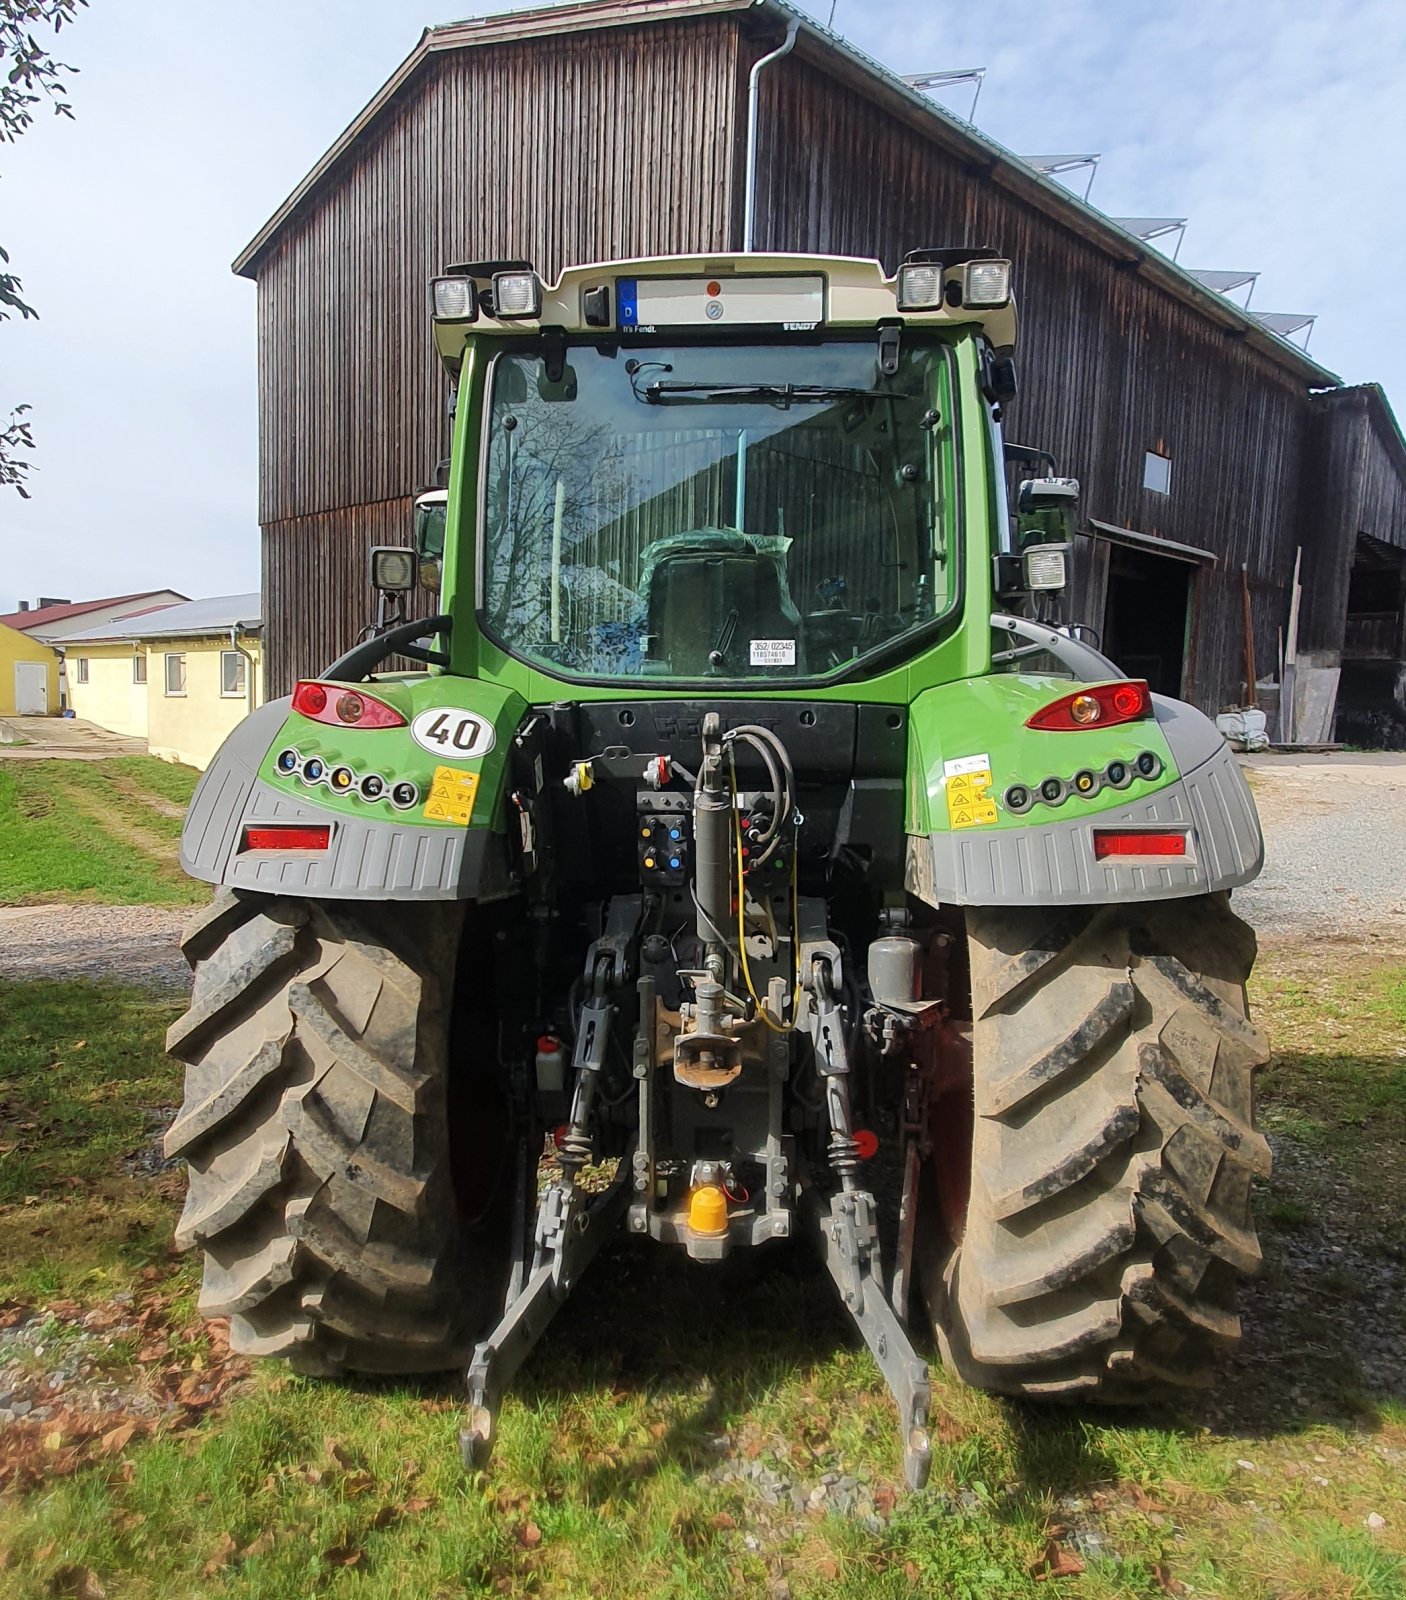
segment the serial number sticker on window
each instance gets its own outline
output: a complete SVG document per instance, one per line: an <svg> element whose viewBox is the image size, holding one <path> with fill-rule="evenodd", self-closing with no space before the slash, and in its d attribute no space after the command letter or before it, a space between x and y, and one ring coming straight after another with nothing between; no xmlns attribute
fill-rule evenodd
<svg viewBox="0 0 1406 1600"><path fill-rule="evenodd" d="M430 792L422 813L424 819L466 825L471 821L480 774L442 766L435 768Z"/></svg>
<svg viewBox="0 0 1406 1600"><path fill-rule="evenodd" d="M949 826L954 829L994 824L997 820L997 807L989 792L992 776L989 754L983 753L944 762L944 780Z"/></svg>
<svg viewBox="0 0 1406 1600"><path fill-rule="evenodd" d="M433 754L449 759L477 759L489 753L495 746L495 731L492 723L479 714L459 708L434 707L420 712L413 720L410 730L415 742Z"/></svg>
<svg viewBox="0 0 1406 1600"><path fill-rule="evenodd" d="M752 639L749 645L749 665L754 666L794 666L796 662L796 642L791 639Z"/></svg>

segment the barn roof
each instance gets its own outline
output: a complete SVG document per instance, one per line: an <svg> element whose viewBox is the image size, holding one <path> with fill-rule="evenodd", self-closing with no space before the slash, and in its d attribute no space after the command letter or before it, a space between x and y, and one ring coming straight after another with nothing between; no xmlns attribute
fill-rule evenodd
<svg viewBox="0 0 1406 1600"><path fill-rule="evenodd" d="M66 645L208 636L225 633L236 625L245 633L261 629L262 598L259 592L199 599L116 620L102 625L85 634L65 639Z"/></svg>
<svg viewBox="0 0 1406 1600"><path fill-rule="evenodd" d="M576 3L501 14L428 28L399 67L232 263L237 274L256 279L262 256L362 137L408 89L429 61L441 53L526 39L740 12L783 27L793 20L800 24L796 52L934 139L981 176L1059 222L1123 266L1136 270L1213 323L1241 337L1313 388L1335 387L1341 380L1257 318L1205 285L1129 230L907 83L904 79L784 0L580 0Z"/></svg>
<svg viewBox="0 0 1406 1600"><path fill-rule="evenodd" d="M83 602L68 602L0 615L0 623L22 632L73 618L110 606L143 600L174 591L158 590L101 598Z"/></svg>

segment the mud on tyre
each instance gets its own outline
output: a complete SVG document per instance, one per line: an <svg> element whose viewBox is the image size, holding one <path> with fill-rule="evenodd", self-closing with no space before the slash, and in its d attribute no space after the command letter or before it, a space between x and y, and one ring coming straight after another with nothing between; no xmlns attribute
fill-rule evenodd
<svg viewBox="0 0 1406 1600"><path fill-rule="evenodd" d="M982 1388L1034 1397L1073 1396L1119 1402L1151 1398L1167 1386L1205 1383L1215 1350L1239 1338L1235 1279L1260 1267L1260 1252L1250 1212L1251 1179L1269 1174L1270 1148L1253 1126L1253 1073L1267 1059L1263 1040L1248 1020L1244 986L1254 958L1255 937L1221 895L1080 909L982 909L966 915L971 968L974 1123L966 1214L935 1222L940 1206L935 1183L926 1198L924 1286L943 1356L964 1380Z"/></svg>
<svg viewBox="0 0 1406 1600"><path fill-rule="evenodd" d="M463 1363L501 1296L508 1230L494 1226L506 1176L508 1139L491 1058L464 1059L462 1033L450 1058L456 965L465 913L461 904L414 905L314 902L224 891L188 925L182 947L195 972L190 1010L168 1031L168 1051L187 1063L184 1105L165 1139L166 1154L188 1162L188 1194L176 1241L205 1253L201 1312L230 1318L232 1349L250 1355L282 1356L310 1374L430 1372ZM477 1121L477 1171L451 1171L451 1121Z"/></svg>

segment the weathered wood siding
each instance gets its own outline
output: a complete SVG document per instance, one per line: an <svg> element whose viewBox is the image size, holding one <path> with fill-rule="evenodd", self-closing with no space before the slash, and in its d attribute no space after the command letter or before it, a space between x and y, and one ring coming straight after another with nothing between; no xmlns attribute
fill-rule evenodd
<svg viewBox="0 0 1406 1600"><path fill-rule="evenodd" d="M1406 548L1406 454L1388 417L1385 399L1375 386L1367 385L1315 395L1310 404L1310 432L1305 471L1305 521L1322 548L1313 583L1305 587L1301 633L1304 649L1339 650L1343 645L1349 581L1359 535L1367 535L1389 545Z"/></svg>
<svg viewBox="0 0 1406 1600"><path fill-rule="evenodd" d="M1300 470L1308 415L1303 381L1078 236L799 54L779 61L762 75L757 247L877 255L892 271L908 249L952 243L990 244L1014 261L1021 328L1017 356L1022 392L1006 413L1006 436L1053 450L1063 471L1080 479L1086 517L1215 551L1218 566L1197 568L1186 694L1208 708L1237 699L1243 674L1242 563L1249 566L1258 663L1272 662L1276 630L1287 617L1289 579L1298 538ZM1069 616L1098 625L1103 609L1107 551L1081 539ZM1146 451L1172 458L1170 495L1142 488Z"/></svg>
<svg viewBox="0 0 1406 1600"><path fill-rule="evenodd" d="M364 552L374 542L404 542L410 498L447 450L444 380L431 351L426 281L452 260L527 255L548 276L566 263L644 253L736 248L740 244L747 70L779 40L775 21L730 11L573 31L436 51L271 236L252 266L260 284L261 490L270 693L344 649L370 614ZM1022 177L993 178L991 155L951 126L937 126L807 38L762 76L757 247L877 254L892 268L910 247L957 242L995 245L1016 262L1022 392L1007 414L1008 436L1049 448L1081 483L1086 517L1215 551L1218 565L1196 569L1186 694L1209 709L1238 698L1243 672L1241 565L1250 572L1257 658L1264 671L1287 616L1295 544L1306 547L1306 648L1340 639L1345 573L1359 514L1350 480L1364 452L1314 417L1303 375L1137 269L1079 233ZM1108 575L1108 545L1079 540L1071 616L1101 623ZM1359 491L1399 528L1405 468L1382 443L1379 485ZM1142 488L1147 450L1172 458L1170 496ZM1342 583L1319 589L1320 554Z"/></svg>
<svg viewBox="0 0 1406 1600"><path fill-rule="evenodd" d="M737 32L726 17L471 48L435 57L259 260L260 494L270 694L283 693L299 673L314 672L350 643L371 612L364 553L372 542L406 542L409 499L447 452L446 385L429 337L428 280L452 261L526 256L549 278L564 264L623 255L723 248L732 236L736 204Z"/></svg>

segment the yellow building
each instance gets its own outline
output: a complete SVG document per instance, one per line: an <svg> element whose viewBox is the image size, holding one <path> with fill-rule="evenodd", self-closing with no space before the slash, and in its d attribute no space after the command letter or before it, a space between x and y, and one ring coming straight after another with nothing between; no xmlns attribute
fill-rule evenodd
<svg viewBox="0 0 1406 1600"><path fill-rule="evenodd" d="M108 643L75 643L68 648L65 662L69 707L77 717L124 736L146 738L148 729L147 652L145 644L125 640Z"/></svg>
<svg viewBox="0 0 1406 1600"><path fill-rule="evenodd" d="M113 623L66 642L66 673L74 714L117 732L145 737L151 754L203 770L233 727L263 701L263 660L259 594L253 593L191 601Z"/></svg>
<svg viewBox="0 0 1406 1600"><path fill-rule="evenodd" d="M24 632L0 623L0 716L40 715L57 712L59 708L59 673L58 656L52 648L27 636Z"/></svg>

